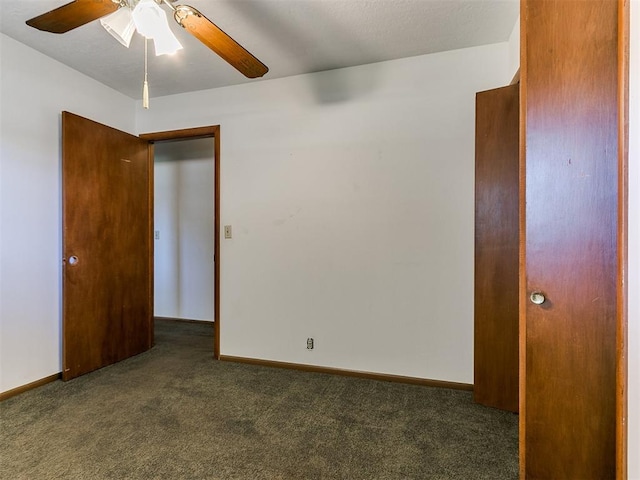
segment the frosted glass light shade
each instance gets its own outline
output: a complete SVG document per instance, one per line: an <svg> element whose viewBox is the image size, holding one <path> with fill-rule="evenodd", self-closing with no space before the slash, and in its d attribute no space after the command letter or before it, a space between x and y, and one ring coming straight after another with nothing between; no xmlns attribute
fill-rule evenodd
<svg viewBox="0 0 640 480"><path fill-rule="evenodd" d="M136 28L139 33L147 38L153 38L156 55L171 54L183 48L171 30L165 13L154 0L140 0L132 12L133 19Z"/></svg>
<svg viewBox="0 0 640 480"><path fill-rule="evenodd" d="M158 30L158 25L162 23L163 17L166 23L166 15L164 12L154 0L140 0L133 10L132 15L136 28L139 33L147 38L154 38L154 37Z"/></svg>
<svg viewBox="0 0 640 480"><path fill-rule="evenodd" d="M182 46L173 33L167 25L167 31L162 35L156 36L154 39L154 47L156 55L157 56L166 54L171 55L175 53L179 50L183 48Z"/></svg>
<svg viewBox="0 0 640 480"><path fill-rule="evenodd" d="M105 29L124 46L128 48L136 28L133 19L131 10L127 7L121 7L113 13L100 19L100 22Z"/></svg>

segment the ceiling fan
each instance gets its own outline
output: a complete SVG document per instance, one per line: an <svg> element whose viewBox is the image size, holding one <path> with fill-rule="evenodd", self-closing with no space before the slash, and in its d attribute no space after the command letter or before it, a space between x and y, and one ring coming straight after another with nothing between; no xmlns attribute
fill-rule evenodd
<svg viewBox="0 0 640 480"><path fill-rule="evenodd" d="M248 78L256 78L261 77L268 72L268 68L248 51L193 7L186 5L171 5L177 0L75 0L58 8L28 20L27 25L43 31L61 34L98 19L109 32L127 47L135 29L147 38L153 38L157 55L174 52L182 47L169 29L165 13L159 5L166 5L172 10L175 21L186 30Z"/></svg>

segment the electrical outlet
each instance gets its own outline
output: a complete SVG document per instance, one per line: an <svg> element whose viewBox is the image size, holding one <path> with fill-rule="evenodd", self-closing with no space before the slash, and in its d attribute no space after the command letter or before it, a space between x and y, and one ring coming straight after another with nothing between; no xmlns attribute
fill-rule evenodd
<svg viewBox="0 0 640 480"><path fill-rule="evenodd" d="M227 239L231 239L232 237L232 229L231 225L225 225L224 228L224 238Z"/></svg>
<svg viewBox="0 0 640 480"><path fill-rule="evenodd" d="M308 350L312 350L314 347L314 339L312 338L307 338L307 348Z"/></svg>

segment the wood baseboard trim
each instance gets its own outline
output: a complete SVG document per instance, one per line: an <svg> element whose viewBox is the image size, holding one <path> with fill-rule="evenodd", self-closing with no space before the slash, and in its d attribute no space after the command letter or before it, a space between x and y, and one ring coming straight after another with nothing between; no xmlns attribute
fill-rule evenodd
<svg viewBox="0 0 640 480"><path fill-rule="evenodd" d="M4 392L0 393L0 402L25 392L55 381L62 378L62 374L60 372L24 385L20 386Z"/></svg>
<svg viewBox="0 0 640 480"><path fill-rule="evenodd" d="M193 323L208 324L212 324L212 326L215 322L210 320L206 320L186 319L181 318L165 317L154 317L154 321L165 321L176 322Z"/></svg>
<svg viewBox="0 0 640 480"><path fill-rule="evenodd" d="M473 391L473 385L471 384L452 382L389 374L383 374L329 367L325 367L287 362L274 361L243 357L221 355L220 360L225 361L277 368L282 368L314 373L321 373L390 382L410 384L432 387L453 389L460 390Z"/></svg>

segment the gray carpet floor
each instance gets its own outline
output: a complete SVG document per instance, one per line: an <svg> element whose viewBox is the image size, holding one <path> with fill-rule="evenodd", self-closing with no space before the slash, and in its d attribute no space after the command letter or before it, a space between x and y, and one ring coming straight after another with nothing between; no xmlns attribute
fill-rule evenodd
<svg viewBox="0 0 640 480"><path fill-rule="evenodd" d="M0 403L0 479L250 479L516 479L518 475L518 415L476 405L468 392L214 361L212 357L212 326L204 324L158 321L156 325L156 346L148 352L66 383L59 380Z"/></svg>

